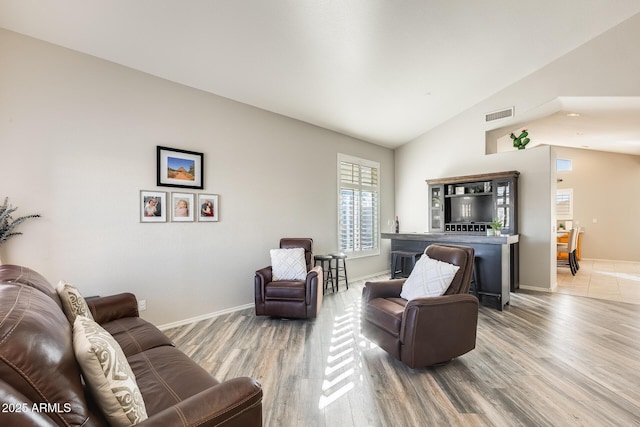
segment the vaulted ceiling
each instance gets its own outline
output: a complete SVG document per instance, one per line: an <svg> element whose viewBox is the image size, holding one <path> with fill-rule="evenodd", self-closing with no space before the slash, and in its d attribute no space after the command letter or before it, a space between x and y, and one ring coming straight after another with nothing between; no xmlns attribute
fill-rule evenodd
<svg viewBox="0 0 640 427"><path fill-rule="evenodd" d="M4 0L0 2L0 27L114 62L144 72L381 145L395 147L409 141L640 12L639 0L549 0L521 1L505 0L456 2L449 0L188 0Z"/></svg>

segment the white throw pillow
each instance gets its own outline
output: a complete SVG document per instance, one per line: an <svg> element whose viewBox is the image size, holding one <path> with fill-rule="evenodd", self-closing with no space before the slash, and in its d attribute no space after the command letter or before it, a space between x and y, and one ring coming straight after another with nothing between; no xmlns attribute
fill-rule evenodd
<svg viewBox="0 0 640 427"><path fill-rule="evenodd" d="M290 248L288 249L273 249L270 251L272 270L272 281L285 280L305 280L306 278L307 272L304 248Z"/></svg>
<svg viewBox="0 0 640 427"><path fill-rule="evenodd" d="M136 381L135 376L120 346L114 338L96 322L83 316L77 315L73 325L73 345L76 356L86 382L96 402L111 425L118 426L130 426L147 419L146 408Z"/></svg>
<svg viewBox="0 0 640 427"><path fill-rule="evenodd" d="M56 291L61 301L63 310L71 325L75 322L76 316L81 315L89 318L93 320L93 317L84 298L78 290L72 285L61 280L56 287Z"/></svg>
<svg viewBox="0 0 640 427"><path fill-rule="evenodd" d="M456 273L460 267L452 264L429 258L425 253L417 262L412 272L403 285L400 296L406 300L410 300L423 297L433 297L443 295L451 283Z"/></svg>

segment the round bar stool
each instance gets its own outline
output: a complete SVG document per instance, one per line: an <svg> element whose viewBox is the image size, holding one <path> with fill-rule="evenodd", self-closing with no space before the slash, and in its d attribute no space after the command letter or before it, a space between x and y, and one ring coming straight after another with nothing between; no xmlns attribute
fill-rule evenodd
<svg viewBox="0 0 640 427"><path fill-rule="evenodd" d="M327 292L329 282L331 283L332 291L334 293L334 281L332 271L332 263L333 257L330 255L314 255L314 266L317 266L319 262L323 272L323 281L324 283L323 294ZM324 266L326 262L326 267Z"/></svg>
<svg viewBox="0 0 640 427"><path fill-rule="evenodd" d="M409 275L415 266L417 260L423 254L421 253L404 251L391 251L391 279L406 277ZM408 270L407 275L403 274Z"/></svg>
<svg viewBox="0 0 640 427"><path fill-rule="evenodd" d="M343 279L340 278L340 272L342 270L347 290L348 290L348 282L346 266L346 261L347 255L341 252L339 253L334 253L330 255L335 262L335 276L336 288L339 292L339 281ZM343 261L341 266L340 261Z"/></svg>

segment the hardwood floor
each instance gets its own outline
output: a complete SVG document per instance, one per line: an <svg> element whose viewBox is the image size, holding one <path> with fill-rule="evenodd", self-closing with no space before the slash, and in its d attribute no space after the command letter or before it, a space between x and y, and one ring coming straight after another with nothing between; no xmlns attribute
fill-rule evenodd
<svg viewBox="0 0 640 427"><path fill-rule="evenodd" d="M242 376L255 377L264 387L263 414L264 426L442 426L570 426L640 425L640 306L563 294L554 294L520 291L511 295L511 306L502 312L486 306L480 309L476 349L444 366L414 370L408 368L368 342L359 333L360 296L363 282L351 284L349 290L325 296L320 316L313 321L273 319L255 316L252 308L165 331L177 346L221 380Z"/></svg>

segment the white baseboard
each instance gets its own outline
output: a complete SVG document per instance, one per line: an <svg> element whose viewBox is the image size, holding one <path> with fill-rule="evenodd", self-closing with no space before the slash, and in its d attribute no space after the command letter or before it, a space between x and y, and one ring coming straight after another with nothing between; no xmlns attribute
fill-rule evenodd
<svg viewBox="0 0 640 427"><path fill-rule="evenodd" d="M193 317L161 325L157 327L162 331L182 326L203 320L207 320L222 315L242 310L255 307L254 303L247 304L222 310ZM351 279L349 280L354 282L361 281L365 281L368 279L384 275L390 275L390 270L385 271Z"/></svg>
<svg viewBox="0 0 640 427"><path fill-rule="evenodd" d="M555 292L556 287L557 289L557 284L552 288L543 288L532 286L520 285L519 288L520 289L526 290L543 292L550 293Z"/></svg>
<svg viewBox="0 0 640 427"><path fill-rule="evenodd" d="M582 257L580 261L602 262L611 263L636 263L639 261L624 260L606 259L588 258Z"/></svg>
<svg viewBox="0 0 640 427"><path fill-rule="evenodd" d="M386 271L378 272L373 274L369 274L365 276L364 276L359 277L349 280L354 282L361 281L366 281L369 279L377 277L386 275L390 275L390 270L384 270Z"/></svg>
<svg viewBox="0 0 640 427"><path fill-rule="evenodd" d="M202 320L206 320L222 315L246 309L255 307L255 303L252 303L230 308L189 318L166 324L157 327L162 331L177 327L182 326Z"/></svg>

